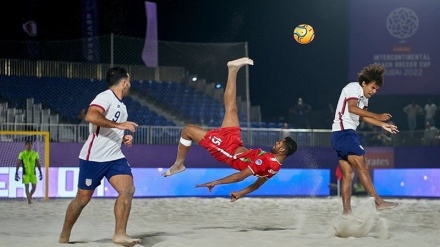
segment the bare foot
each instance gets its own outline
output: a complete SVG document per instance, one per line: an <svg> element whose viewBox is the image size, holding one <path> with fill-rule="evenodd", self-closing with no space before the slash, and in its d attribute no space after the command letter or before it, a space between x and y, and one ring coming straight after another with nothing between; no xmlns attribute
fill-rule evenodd
<svg viewBox="0 0 440 247"><path fill-rule="evenodd" d="M112 240L115 244L118 244L123 246L127 246L131 247L136 245L136 244L140 243L140 239L138 239L130 238L129 236L125 235L115 235Z"/></svg>
<svg viewBox="0 0 440 247"><path fill-rule="evenodd" d="M395 207L399 204L398 203L386 201L382 201L381 203L376 203L376 208L377 210L390 209Z"/></svg>
<svg viewBox="0 0 440 247"><path fill-rule="evenodd" d="M247 64L249 65L253 65L254 64L253 60L248 58L249 57L244 57L242 58L230 61L227 64L228 67L234 67L238 69L239 68Z"/></svg>
<svg viewBox="0 0 440 247"><path fill-rule="evenodd" d="M69 241L70 235L65 235L61 234L58 241L60 243L69 243Z"/></svg>
<svg viewBox="0 0 440 247"><path fill-rule="evenodd" d="M343 210L343 215L348 215L352 214L352 210L350 209L348 210Z"/></svg>
<svg viewBox="0 0 440 247"><path fill-rule="evenodd" d="M166 172L161 175L165 177L169 176L185 171L186 168L183 164L179 166L174 165L169 168Z"/></svg>

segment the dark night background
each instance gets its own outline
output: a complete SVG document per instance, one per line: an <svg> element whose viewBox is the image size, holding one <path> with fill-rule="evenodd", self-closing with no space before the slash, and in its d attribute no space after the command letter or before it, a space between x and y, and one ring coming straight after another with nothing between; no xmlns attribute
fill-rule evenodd
<svg viewBox="0 0 440 247"><path fill-rule="evenodd" d="M281 117L286 117L288 109L301 97L316 110L327 113L329 102L336 104L341 89L350 80L355 80L357 75L348 75L349 31L349 0L278 0L274 1L252 0L150 0L157 3L159 40L189 42L249 42L249 55L256 63L250 70L250 89L251 105L261 105L263 119L276 121ZM27 0L10 1L1 20L2 25L1 40L24 40L30 38L22 31L23 20L34 19L38 26L38 36L33 40L53 40L78 39L82 37L81 20L81 1ZM98 0L99 12L99 35L114 33L120 35L145 38L145 14L144 1L138 0L123 1L109 0ZM314 27L316 34L315 39L310 45L298 45L292 38L292 32L295 26L306 22Z"/></svg>

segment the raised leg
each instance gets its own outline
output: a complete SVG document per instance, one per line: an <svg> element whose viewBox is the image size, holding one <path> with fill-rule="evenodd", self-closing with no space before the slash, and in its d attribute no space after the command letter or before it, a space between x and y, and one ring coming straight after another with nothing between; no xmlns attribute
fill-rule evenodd
<svg viewBox="0 0 440 247"><path fill-rule="evenodd" d="M357 171L359 180L365 189L368 194L375 199L376 204L376 208L379 210L384 209L393 208L397 206L397 203L386 201L381 198L377 193L371 179L368 169L368 167L365 161L364 156L350 155L348 157L349 162L354 166L354 167Z"/></svg>
<svg viewBox="0 0 440 247"><path fill-rule="evenodd" d="M228 77L224 94L225 115L223 120L222 127L228 127L239 126L239 121L237 104L236 99L236 84L237 76L238 72L242 66L247 65L253 65L253 60L246 57L230 61L227 63L228 69Z"/></svg>
<svg viewBox="0 0 440 247"><path fill-rule="evenodd" d="M245 65L253 65L253 60L246 57L227 62L228 70L228 78L224 94L225 114L222 127L235 126L239 126L238 110L236 100L236 84L237 74L240 68ZM186 168L183 163L190 148L193 142L197 143L204 137L207 132L205 129L194 125L186 125L182 131L180 140L178 146L176 161L167 171L162 174L162 176L167 177L184 171Z"/></svg>

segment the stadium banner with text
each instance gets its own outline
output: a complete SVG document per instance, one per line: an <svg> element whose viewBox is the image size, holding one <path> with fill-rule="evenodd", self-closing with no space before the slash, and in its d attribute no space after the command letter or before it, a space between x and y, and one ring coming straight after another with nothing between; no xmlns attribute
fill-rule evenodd
<svg viewBox="0 0 440 247"><path fill-rule="evenodd" d="M132 169L136 191L134 197L229 197L230 192L240 190L248 186L256 180L256 178L250 178L238 183L221 185L214 188L210 193L207 188L195 188L195 184L200 184L222 178L234 173L233 169L213 168L206 169L200 168L187 168L185 173L165 178L161 174L165 171L161 168L134 168ZM277 175L270 179L259 189L248 195L249 196L323 196L329 196L330 173L330 169L283 169ZM70 198L75 197L77 190L77 186L79 171L79 167L51 167L49 170L49 197L54 198L61 198L65 197ZM0 198L25 198L24 186L21 181L15 181L15 167L4 167L0 169ZM103 179L100 186L95 190L93 197L117 197L117 193L112 187L106 179ZM39 182L34 197L39 198L44 197L44 184Z"/></svg>
<svg viewBox="0 0 440 247"><path fill-rule="evenodd" d="M384 87L380 89L379 94L397 94L416 95L431 94L440 92L440 85L439 81L440 75L440 50L437 46L440 42L440 16L439 12L440 6L440 0L390 0L386 1L378 0L357 0L351 1L350 20L350 38L349 81L355 81L358 73L362 68L372 63L382 64L386 69Z"/></svg>
<svg viewBox="0 0 440 247"><path fill-rule="evenodd" d="M365 147L366 152L364 156L369 169L394 168L394 148L390 147Z"/></svg>

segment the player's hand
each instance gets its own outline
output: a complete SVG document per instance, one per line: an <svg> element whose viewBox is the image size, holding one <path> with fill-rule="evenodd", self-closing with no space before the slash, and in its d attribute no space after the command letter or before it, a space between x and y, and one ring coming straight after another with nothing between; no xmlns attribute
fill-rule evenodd
<svg viewBox="0 0 440 247"><path fill-rule="evenodd" d="M397 127L397 126L390 124L383 124L381 127L385 130L393 134L395 134L399 132L398 128Z"/></svg>
<svg viewBox="0 0 440 247"><path fill-rule="evenodd" d="M133 140L133 136L131 135L124 135L123 140L123 144L128 147L132 146Z"/></svg>
<svg viewBox="0 0 440 247"><path fill-rule="evenodd" d="M376 118L379 121L383 122L388 121L392 118L391 114L387 113L381 113L383 114L378 114Z"/></svg>
<svg viewBox="0 0 440 247"><path fill-rule="evenodd" d="M198 184L194 187L198 188L203 187L207 187L210 193L211 192L212 192L213 187L214 189L215 184L212 182L208 182L210 183Z"/></svg>
<svg viewBox="0 0 440 247"><path fill-rule="evenodd" d="M43 176L41 172L39 174L39 180L41 181L43 178Z"/></svg>
<svg viewBox="0 0 440 247"><path fill-rule="evenodd" d="M230 202L234 202L238 200L241 196L240 193L236 192L231 192L230 195Z"/></svg>
<svg viewBox="0 0 440 247"><path fill-rule="evenodd" d="M20 179L20 175L19 177L18 173L15 173L15 181L19 181Z"/></svg>
<svg viewBox="0 0 440 247"><path fill-rule="evenodd" d="M136 122L126 121L128 122L119 123L117 126L118 129L123 130L128 130L132 132L135 132L136 128L137 126L138 128L138 124L134 123Z"/></svg>

